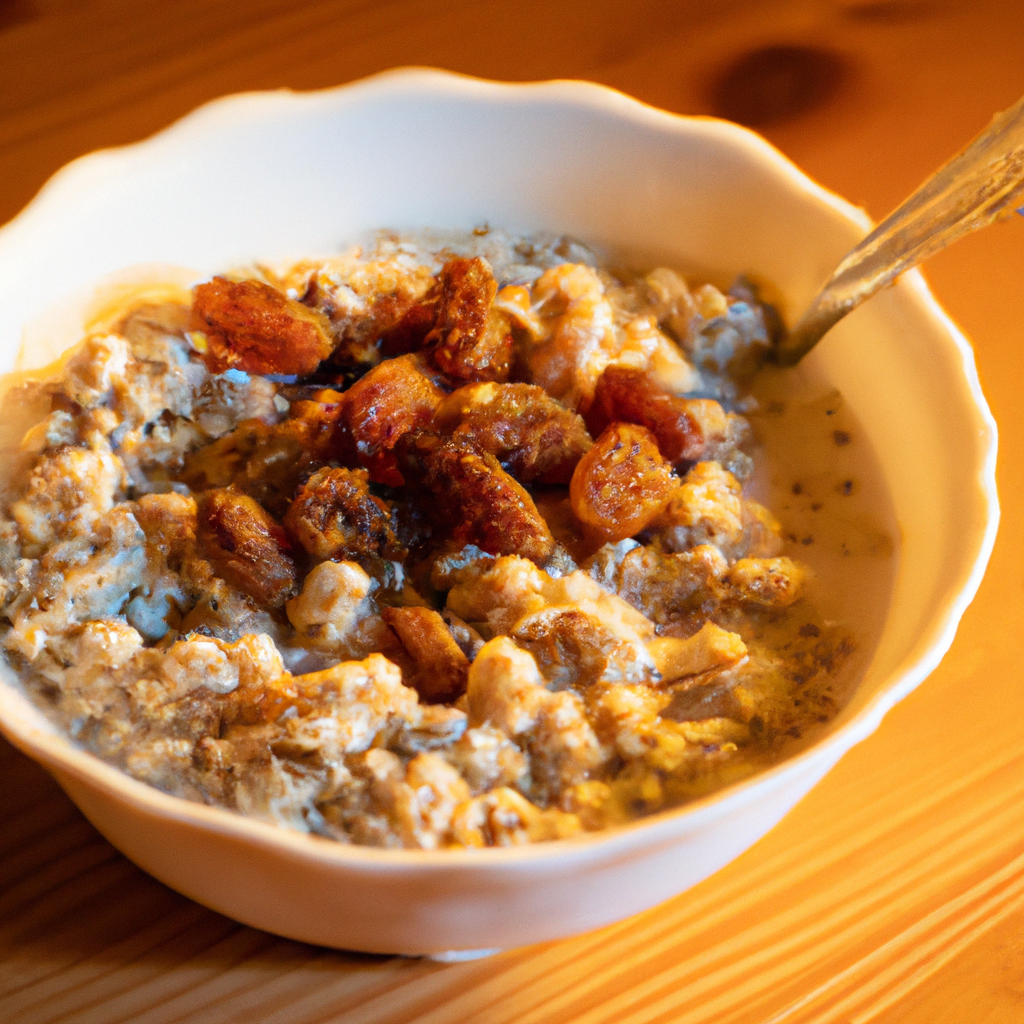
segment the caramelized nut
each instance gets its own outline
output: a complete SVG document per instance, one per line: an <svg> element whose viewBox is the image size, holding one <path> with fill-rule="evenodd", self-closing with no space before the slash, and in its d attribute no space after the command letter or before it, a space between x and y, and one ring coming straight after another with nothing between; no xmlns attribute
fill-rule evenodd
<svg viewBox="0 0 1024 1024"><path fill-rule="evenodd" d="M442 433L450 433L455 440L468 443L495 456L506 470L521 482L568 483L580 458L593 443L580 416L552 398L539 386L522 383L473 383L460 388L444 399L435 412L433 426Z"/></svg>
<svg viewBox="0 0 1024 1024"><path fill-rule="evenodd" d="M662 456L670 462L700 459L705 441L702 425L707 418L705 406L715 406L722 412L717 403L706 400L691 400L675 396L666 391L645 371L612 366L605 370L597 384L593 402L586 416L587 426L595 436L613 422L626 422L645 427L655 436Z"/></svg>
<svg viewBox="0 0 1024 1024"><path fill-rule="evenodd" d="M296 584L296 570L288 553L289 545L283 529L254 499L231 488L204 491L198 498L198 523L197 538L200 550L209 561L218 575L247 594L264 607L280 607L293 592Z"/></svg>
<svg viewBox="0 0 1024 1024"><path fill-rule="evenodd" d="M316 560L344 560L372 556L388 559L401 559L406 553L395 534L391 519L391 511L385 502L370 493L365 471L325 467L312 476L300 490L284 518L285 529Z"/></svg>
<svg viewBox="0 0 1024 1024"><path fill-rule="evenodd" d="M439 613L426 607L386 607L381 610L382 616L396 634L416 667L416 673L403 681L416 689L422 699L431 702L452 702L465 692L470 663Z"/></svg>
<svg viewBox="0 0 1024 1024"><path fill-rule="evenodd" d="M404 482L392 450L398 441L405 433L428 425L437 407L444 397L444 393L424 370L421 356L411 354L386 361L373 368L346 392L343 416L353 440L358 461L369 471L370 480L398 487Z"/></svg>
<svg viewBox="0 0 1024 1024"><path fill-rule="evenodd" d="M555 545L554 539L529 494L514 478L504 471L493 455L453 440L444 441L433 434L409 435L402 443L403 473L408 468L419 476L420 482L435 498L430 510L435 525L448 533L459 544L471 544L492 555L516 554L542 564L551 554Z"/></svg>
<svg viewBox="0 0 1024 1024"><path fill-rule="evenodd" d="M436 345L431 353L434 364L443 372L462 380L493 381L506 379L511 365L512 339L509 314L493 305L498 286L486 260L476 257L472 259L456 258L445 264L441 272L442 295L436 326L427 336L426 343Z"/></svg>

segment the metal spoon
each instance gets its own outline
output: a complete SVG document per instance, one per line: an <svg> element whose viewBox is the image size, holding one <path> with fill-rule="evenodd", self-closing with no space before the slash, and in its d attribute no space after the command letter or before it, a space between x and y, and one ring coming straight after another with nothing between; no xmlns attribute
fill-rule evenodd
<svg viewBox="0 0 1024 1024"><path fill-rule="evenodd" d="M968 233L1009 215L1024 199L1024 97L1011 108L995 117L989 127L929 179L842 260L792 331L780 341L775 351L776 361L785 366L795 365L837 321L902 273Z"/></svg>

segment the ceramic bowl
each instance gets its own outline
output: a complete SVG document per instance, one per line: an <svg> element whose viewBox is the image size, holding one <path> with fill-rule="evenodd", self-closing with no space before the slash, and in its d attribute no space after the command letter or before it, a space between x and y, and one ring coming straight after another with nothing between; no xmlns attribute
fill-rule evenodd
<svg viewBox="0 0 1024 1024"><path fill-rule="evenodd" d="M502 85L426 70L402 70L322 93L253 93L214 101L142 144L85 156L57 174L23 213L0 231L0 370L12 368L24 338L32 361L75 339L90 291L103 276L141 263L186 266L202 274L241 263L329 252L373 228L473 227L483 222L523 231L551 229L681 266L753 273L778 285L789 311L796 313L870 223L863 213L813 182L757 135L723 121L673 116L587 82ZM589 930L650 907L707 877L756 841L937 665L980 581L996 531L995 428L979 387L970 347L914 272L840 325L812 354L807 366L842 392L876 452L899 530L899 568L878 646L850 703L816 743L765 773L698 802L617 829L551 844L479 851L396 851L344 846L171 797L120 773L71 744L29 703L9 669L0 683L0 726L12 743L45 766L96 827L124 854L169 886L238 920L295 939L364 951L415 953L512 947Z"/></svg>

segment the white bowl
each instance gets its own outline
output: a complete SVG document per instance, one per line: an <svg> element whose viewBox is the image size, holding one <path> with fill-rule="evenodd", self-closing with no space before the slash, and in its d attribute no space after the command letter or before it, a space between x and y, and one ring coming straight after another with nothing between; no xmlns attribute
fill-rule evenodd
<svg viewBox="0 0 1024 1024"><path fill-rule="evenodd" d="M307 94L284 92L239 95L209 104L144 143L82 157L57 174L26 210L0 232L0 370L12 367L25 331L32 361L43 361L46 345L69 343L82 320L81 298L102 276L139 263L177 264L204 273L250 261L324 253L376 227L472 227L483 222L523 231L551 229L684 266L750 272L775 283L797 312L843 254L870 227L865 214L815 184L756 134L721 121L675 117L593 84L566 82L507 86L423 70L400 70L342 88ZM842 323L810 357L809 367L844 393L877 454L900 529L899 573L874 658L848 706L815 744L766 773L688 806L603 833L533 847L446 852L390 851L339 845L175 798L135 781L69 743L28 700L8 669L0 683L0 726L11 742L44 765L102 833L137 864L180 892L241 921L293 938L365 951L419 953L514 946L589 930L646 908L704 879L758 839L937 665L980 581L996 532L995 427L981 393L969 345L933 299L920 276L913 272ZM38 315L59 306L63 319Z"/></svg>

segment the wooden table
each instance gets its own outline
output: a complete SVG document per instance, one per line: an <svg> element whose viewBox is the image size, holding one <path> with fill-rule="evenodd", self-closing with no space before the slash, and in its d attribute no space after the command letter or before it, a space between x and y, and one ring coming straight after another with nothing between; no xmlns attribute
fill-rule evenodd
<svg viewBox="0 0 1024 1024"><path fill-rule="evenodd" d="M47 1022L407 1022L471 1021L480 1024L687 1022L1024 1022L1024 671L1015 646L1024 633L1024 220L1017 218L942 253L927 268L938 295L974 339L981 377L1001 429L1003 526L987 576L942 667L768 836L733 864L695 889L641 916L592 934L460 965L349 954L303 946L243 927L189 902L141 873L105 843L42 771L0 741L0 1022ZM135 141L218 94L247 89L327 87L399 64L428 64L499 79L591 78L680 113L720 113L752 123L819 180L880 216L1024 90L1024 5L1017 0L730 0L653 0L527 3L407 0L251 0L243 6L220 0L0 0L0 223L16 212L61 163L92 148Z"/></svg>

